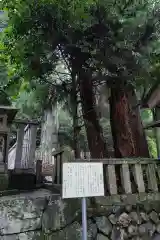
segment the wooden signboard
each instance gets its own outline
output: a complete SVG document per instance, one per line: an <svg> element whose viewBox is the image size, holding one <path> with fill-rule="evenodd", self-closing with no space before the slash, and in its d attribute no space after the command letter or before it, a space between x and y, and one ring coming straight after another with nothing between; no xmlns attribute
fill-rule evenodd
<svg viewBox="0 0 160 240"><path fill-rule="evenodd" d="M104 191L103 170L103 165L102 163L90 162L82 162L78 163L64 163L63 166L63 178L62 197L65 198L81 198L97 196L104 196Z"/></svg>

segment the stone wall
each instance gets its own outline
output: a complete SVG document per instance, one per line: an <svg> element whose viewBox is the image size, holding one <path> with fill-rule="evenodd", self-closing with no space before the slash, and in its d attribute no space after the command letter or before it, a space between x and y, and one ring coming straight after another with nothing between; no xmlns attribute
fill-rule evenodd
<svg viewBox="0 0 160 240"><path fill-rule="evenodd" d="M69 200L62 200L59 195L53 194L50 191L42 189L37 191L4 197L1 197L0 206L0 240L66 240L81 240L82 235L81 220L81 205L80 200L75 199ZM160 240L160 194L145 194L141 195L135 195L107 197L103 197L95 198L95 201L87 200L88 208L88 240L121 240L125 239L140 240L142 239L147 240Z"/></svg>
<svg viewBox="0 0 160 240"><path fill-rule="evenodd" d="M0 240L28 240L32 239L37 240L41 239L41 231L42 229L41 224L43 213L48 203L48 200L51 194L49 191L44 190L40 190L38 191L31 192L29 193L25 193L14 195L2 197L0 199Z"/></svg>

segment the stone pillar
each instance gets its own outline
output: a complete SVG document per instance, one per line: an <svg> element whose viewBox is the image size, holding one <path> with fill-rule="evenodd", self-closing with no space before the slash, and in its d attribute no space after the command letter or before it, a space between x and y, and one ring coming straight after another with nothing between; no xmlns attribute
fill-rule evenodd
<svg viewBox="0 0 160 240"><path fill-rule="evenodd" d="M7 121L7 115L3 114L5 115L0 115L0 189L1 191L7 189L8 185L8 178L7 171L6 167L7 167L6 163L7 155L7 138L8 134Z"/></svg>
<svg viewBox="0 0 160 240"><path fill-rule="evenodd" d="M16 149L15 164L15 169L21 169L21 162L22 154L23 146L24 134L25 124L20 124L19 127L17 134L17 142Z"/></svg>
<svg viewBox="0 0 160 240"><path fill-rule="evenodd" d="M5 171L4 156L5 145L5 141L4 136L0 135L0 172L4 172Z"/></svg>
<svg viewBox="0 0 160 240"><path fill-rule="evenodd" d="M30 128L30 141L29 146L30 144L29 151L29 159L28 157L29 161L28 164L28 168L32 168L34 169L35 154L36 148L36 143L37 129L37 125L33 124L35 125L31 125Z"/></svg>

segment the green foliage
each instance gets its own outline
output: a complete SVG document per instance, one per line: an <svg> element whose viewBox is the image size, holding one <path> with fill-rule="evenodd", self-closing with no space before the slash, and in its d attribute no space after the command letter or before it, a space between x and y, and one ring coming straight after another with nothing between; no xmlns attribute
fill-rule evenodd
<svg viewBox="0 0 160 240"><path fill-rule="evenodd" d="M67 109L65 110L61 107L59 111L59 141L62 146L67 145L74 149L73 128L73 122L72 117L67 110ZM79 135L80 147L82 149L87 149L87 147L86 134L85 129L86 128L82 127Z"/></svg>
<svg viewBox="0 0 160 240"><path fill-rule="evenodd" d="M11 104L11 102L8 95L6 94L7 93L1 90L0 91L0 105L10 106Z"/></svg>
<svg viewBox="0 0 160 240"><path fill-rule="evenodd" d="M151 110L145 109L143 110L141 110L141 116L142 120L144 123L145 124L149 123L153 121L153 115Z"/></svg>
<svg viewBox="0 0 160 240"><path fill-rule="evenodd" d="M144 86L148 89L155 81L159 80L159 30L159 6L151 1L138 2L136 1L90 0L74 0L69 1L59 0L41 0L37 1L33 0L28 1L6 0L1 0L1 8L7 10L9 19L7 28L2 37L2 50L1 57L3 60L2 71L0 67L0 75L4 82L5 90L9 95L15 105L21 109L20 113L21 117L40 118L43 109L48 103L53 103L55 96L62 105L72 114L70 110L71 102L71 92L72 88L70 76L64 75L57 76L56 71L57 65L66 65L60 61L65 59L69 65L71 57L74 59L78 58L78 63L81 69L86 68L90 69L91 75L100 82L103 80L107 82L109 86L130 83L139 89ZM61 113L61 125L65 126L66 139L69 139L70 144L73 144L72 140L71 118L65 113ZM142 116L147 123L149 116ZM105 134L108 130L108 126L104 126ZM82 132L82 139L86 135ZM8 77L5 73L6 66ZM144 112L142 115L149 114Z"/></svg>
<svg viewBox="0 0 160 240"><path fill-rule="evenodd" d="M152 131L152 129L150 130L146 130L145 132L147 139L150 155L151 157L156 158L157 158L157 150L156 141L154 128ZM144 125L146 125L152 122L153 120L153 115L151 110L146 110L146 109L141 111L141 117Z"/></svg>
<svg viewBox="0 0 160 240"><path fill-rule="evenodd" d="M9 26L4 37L5 49L9 54L11 63L18 64L20 71L25 78L29 76L31 80L33 76L39 78L43 76L45 78L52 73L60 56L60 50L64 53L66 57L75 56L75 47L85 54L85 60L83 64L91 68L95 75L100 74L103 79L107 80L109 84L114 82L118 76L117 83L125 81L130 82L135 85L135 78L138 85L148 80L151 67L150 63L158 46L157 42L158 32L158 10L155 11L159 6L149 1L139 3L135 1L125 3L124 1L116 2L112 0L98 1L93 0L83 1L78 0L68 2L63 0L59 1L55 0L41 0L37 2L31 0L28 5L28 1L8 1L2 0L2 8L7 8L9 19ZM110 78L109 75L114 77ZM81 60L81 56L78 55Z"/></svg>
<svg viewBox="0 0 160 240"><path fill-rule="evenodd" d="M13 104L20 110L18 113L17 117L27 119L41 119L45 102L47 97L48 91L48 90L47 86L38 84L36 84L36 89L34 88L31 89L29 86L25 86L25 84L22 84L20 88L19 94L17 95L15 99L12 99Z"/></svg>
<svg viewBox="0 0 160 240"><path fill-rule="evenodd" d="M157 157L157 152L156 141L154 137L151 137L147 136L148 145L150 154L151 157L156 159Z"/></svg>

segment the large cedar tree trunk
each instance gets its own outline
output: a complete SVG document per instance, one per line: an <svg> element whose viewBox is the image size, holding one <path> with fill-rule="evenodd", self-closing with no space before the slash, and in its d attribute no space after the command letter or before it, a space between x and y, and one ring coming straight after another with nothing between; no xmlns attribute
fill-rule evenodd
<svg viewBox="0 0 160 240"><path fill-rule="evenodd" d="M132 88L134 87L129 87L128 90L128 96L129 102L131 105L130 117L131 127L134 135L135 143L137 147L137 156L144 157L149 157L149 150L147 142L145 133L142 122L140 114L140 108L138 104L137 97L134 89Z"/></svg>
<svg viewBox="0 0 160 240"><path fill-rule="evenodd" d="M80 79L80 92L82 104L82 109L85 126L87 135L88 144L92 159L93 158L104 158L108 156L108 154L105 142L103 136L102 129L99 123L99 119L96 112L95 107L95 97L93 92L92 79L86 74L88 73L81 73L79 77Z"/></svg>
<svg viewBox="0 0 160 240"><path fill-rule="evenodd" d="M115 156L118 158L125 157L149 157L149 153L147 143L144 132L140 116L139 110L136 106L137 102L136 101L136 97L135 93L133 89L129 89L125 87L123 88L117 88L115 87L111 89L110 106L110 116L112 132L115 152Z"/></svg>
<svg viewBox="0 0 160 240"><path fill-rule="evenodd" d="M75 70L74 63L72 60L72 71L71 75L72 81L71 100L72 107L73 121L73 135L74 151L74 157L78 159L79 157L80 159L80 142L79 135L80 131L78 117L78 107L77 90L77 74Z"/></svg>
<svg viewBox="0 0 160 240"><path fill-rule="evenodd" d="M41 143L40 148L42 156L41 156L43 160L43 163L47 163L52 164L54 160L53 161L52 153L53 149L57 149L58 145L58 134L57 109L57 105L55 104L54 106L46 108L44 111L44 118L42 123L41 134Z"/></svg>

